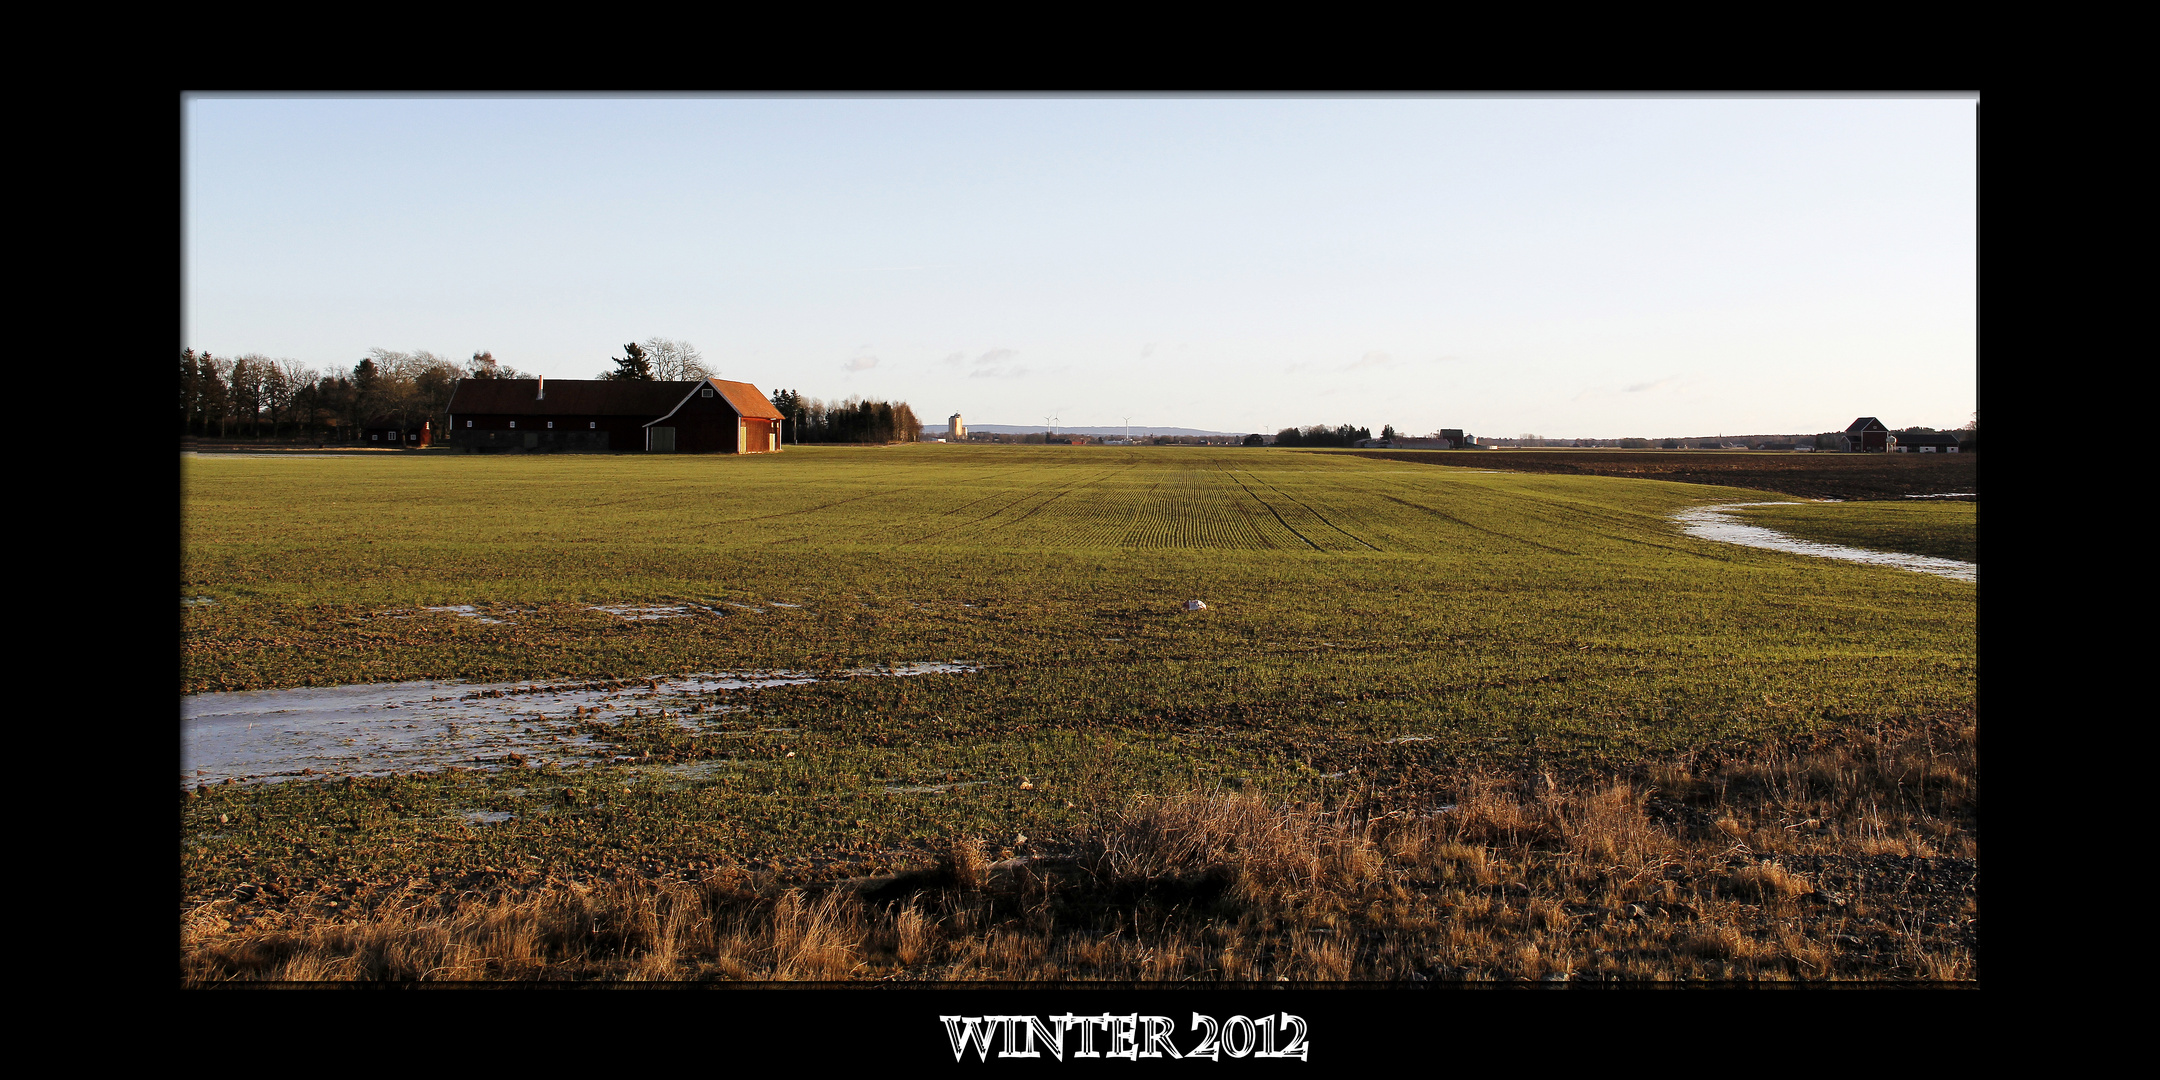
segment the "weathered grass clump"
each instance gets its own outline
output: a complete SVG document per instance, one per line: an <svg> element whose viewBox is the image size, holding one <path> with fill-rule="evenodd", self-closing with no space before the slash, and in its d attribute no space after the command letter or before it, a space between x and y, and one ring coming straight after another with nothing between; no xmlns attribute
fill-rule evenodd
<svg viewBox="0 0 2160 1080"><path fill-rule="evenodd" d="M393 898L356 917L300 908L271 923L236 928L214 902L187 914L181 952L183 978L194 985L236 980L1204 980L1971 980L1977 943L1974 727L1964 722L1875 731L1808 746L1782 746L1728 762L1672 765L1562 780L1465 773L1446 791L1379 791L1337 807L1285 805L1253 794L1202 792L1145 800L1041 854L991 861L978 837L958 837L938 864L911 873L801 887L766 882L735 867L714 868L698 880L627 880L480 895Z"/></svg>

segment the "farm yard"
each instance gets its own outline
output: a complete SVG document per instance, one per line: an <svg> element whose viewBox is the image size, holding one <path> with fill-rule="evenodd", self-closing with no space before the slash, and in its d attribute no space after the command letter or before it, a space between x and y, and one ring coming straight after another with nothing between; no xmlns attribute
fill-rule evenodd
<svg viewBox="0 0 2160 1080"><path fill-rule="evenodd" d="M250 772L188 760L182 799L183 976L201 982L257 978L1332 979L1973 979L1977 939L1975 587L1962 581L1695 540L1672 521L1689 508L1838 492L1876 498L1972 490L1971 459L1895 461L1731 455L1758 467L1606 475L1564 457L1634 462L1682 454L1340 453L1246 449L924 446L795 448L765 456L197 458L183 464L182 687L191 717L272 691L430 682L381 723L410 725L403 750L316 738L307 758ZM1753 522L1840 543L1973 559L1973 503L1797 504L1748 510Z"/></svg>

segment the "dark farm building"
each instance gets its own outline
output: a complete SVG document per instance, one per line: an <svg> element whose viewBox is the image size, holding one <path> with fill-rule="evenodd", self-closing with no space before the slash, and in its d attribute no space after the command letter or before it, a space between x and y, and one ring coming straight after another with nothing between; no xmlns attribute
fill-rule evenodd
<svg viewBox="0 0 2160 1080"><path fill-rule="evenodd" d="M1881 421L1874 417L1859 417L1842 434L1843 445L1848 451L1871 452L1887 452L1896 445L1897 439Z"/></svg>
<svg viewBox="0 0 2160 1080"><path fill-rule="evenodd" d="M459 382L449 406L448 444L475 450L531 450L738 453L779 452L782 442L782 414L752 384L715 379L684 382L592 380L537 380L467 379Z"/></svg>
<svg viewBox="0 0 2160 1080"><path fill-rule="evenodd" d="M1961 451L1961 444L1954 434L1945 432L1933 433L1909 433L1896 436L1895 451L1909 453L1957 453Z"/></svg>

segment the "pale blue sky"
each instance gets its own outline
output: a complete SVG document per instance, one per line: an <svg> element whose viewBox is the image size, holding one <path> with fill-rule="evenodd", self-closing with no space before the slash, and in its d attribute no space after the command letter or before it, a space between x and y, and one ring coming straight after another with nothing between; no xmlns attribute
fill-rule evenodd
<svg viewBox="0 0 2160 1080"><path fill-rule="evenodd" d="M960 411L975 423L1156 424L1243 431L1319 423L1563 436L1818 432L1873 414L1893 425L1962 425L1976 408L1976 98L1207 98L192 98L185 101L186 344L226 355L253 352L348 368L372 346L467 357L477 349L553 378L594 378L627 341L660 336L692 341L724 376L831 399L857 394L908 400L926 419Z"/></svg>

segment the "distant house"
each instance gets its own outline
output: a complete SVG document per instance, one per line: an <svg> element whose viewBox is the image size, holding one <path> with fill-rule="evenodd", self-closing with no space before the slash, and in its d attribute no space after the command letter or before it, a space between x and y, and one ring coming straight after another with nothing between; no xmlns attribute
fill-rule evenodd
<svg viewBox="0 0 2160 1080"><path fill-rule="evenodd" d="M1897 439L1879 419L1872 417L1862 417L1856 419L1841 435L1844 448L1849 451L1870 452L1886 452L1897 444Z"/></svg>
<svg viewBox="0 0 2160 1080"><path fill-rule="evenodd" d="M1919 453L1960 453L1960 443L1954 434L1945 432L1937 433L1907 434L1896 436L1895 448L1898 452Z"/></svg>
<svg viewBox="0 0 2160 1080"><path fill-rule="evenodd" d="M1359 447L1397 449L1479 449L1474 437L1465 435L1461 429L1443 429L1437 436L1416 438L1400 436L1362 440L1355 444Z"/></svg>
<svg viewBox="0 0 2160 1080"><path fill-rule="evenodd" d="M468 379L459 381L449 406L448 443L476 451L543 450L596 452L613 451L672 453L763 453L780 451L783 415L751 384L714 378L687 382L592 380L534 380Z"/></svg>

